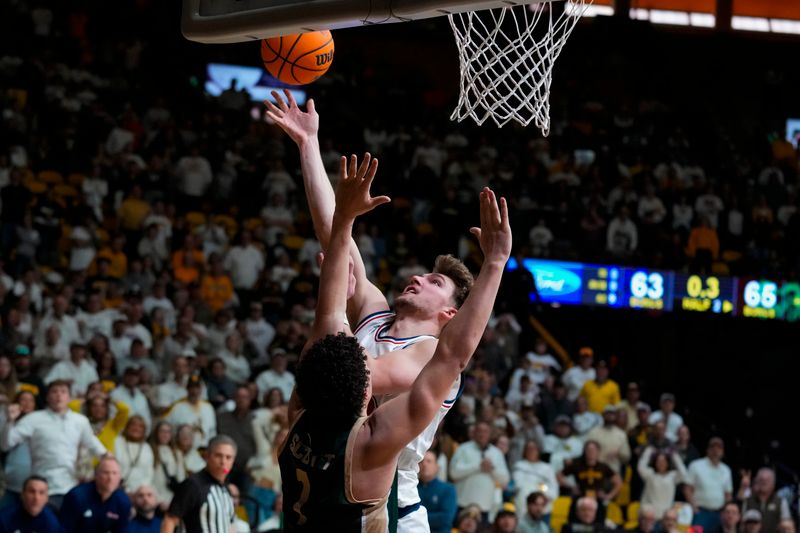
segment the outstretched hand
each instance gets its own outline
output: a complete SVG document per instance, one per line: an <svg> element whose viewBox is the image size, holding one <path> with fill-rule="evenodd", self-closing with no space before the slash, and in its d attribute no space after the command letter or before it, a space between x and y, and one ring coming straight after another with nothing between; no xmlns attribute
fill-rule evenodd
<svg viewBox="0 0 800 533"><path fill-rule="evenodd" d="M263 101L267 109L266 115L276 123L299 145L316 136L319 128L319 117L315 110L313 98L308 100L305 112L300 109L290 90L284 89L286 102L276 90L271 92L277 104L274 104L268 100Z"/></svg>
<svg viewBox="0 0 800 533"><path fill-rule="evenodd" d="M346 157L341 157L340 164L339 182L335 192L336 202L334 217L352 220L358 216L370 211L380 205L390 202L390 198L386 196L370 197L370 187L378 167L378 160L373 158L367 152L359 166L355 155L350 156L349 164Z"/></svg>
<svg viewBox="0 0 800 533"><path fill-rule="evenodd" d="M505 198L501 198L499 206L494 192L486 186L480 193L480 228L474 227L469 230L478 238L485 261L495 261L505 263L510 255L512 243L512 236L509 221L507 204Z"/></svg>

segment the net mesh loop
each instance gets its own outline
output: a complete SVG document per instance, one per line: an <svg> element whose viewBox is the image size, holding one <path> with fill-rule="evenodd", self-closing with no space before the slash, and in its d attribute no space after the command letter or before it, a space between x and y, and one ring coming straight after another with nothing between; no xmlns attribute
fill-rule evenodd
<svg viewBox="0 0 800 533"><path fill-rule="evenodd" d="M558 14L549 2L527 5L517 5L495 9L460 13L448 15L459 53L460 71L460 94L458 103L450 118L460 122L470 116L480 126L490 117L500 128L513 120L526 127L532 120L546 137L550 129L550 110L549 97L554 64L576 24L591 3L591 0L567 0Z"/></svg>

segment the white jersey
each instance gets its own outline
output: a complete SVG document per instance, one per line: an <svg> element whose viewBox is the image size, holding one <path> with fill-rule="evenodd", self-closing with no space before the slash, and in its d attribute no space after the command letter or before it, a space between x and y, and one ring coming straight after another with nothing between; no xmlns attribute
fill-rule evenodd
<svg viewBox="0 0 800 533"><path fill-rule="evenodd" d="M460 395L462 388L462 380L460 375L452 385L448 398L444 401L435 417L422 433L409 443L401 453L398 460L398 506L402 508L417 504L420 500L417 488L419 463L424 457L425 452L430 448L440 423ZM404 349L420 342L438 338L430 335L423 335L406 338L397 338L389 336L387 332L394 320L395 313L391 311L382 311L366 316L354 330L354 335L369 354L376 358L391 352Z"/></svg>

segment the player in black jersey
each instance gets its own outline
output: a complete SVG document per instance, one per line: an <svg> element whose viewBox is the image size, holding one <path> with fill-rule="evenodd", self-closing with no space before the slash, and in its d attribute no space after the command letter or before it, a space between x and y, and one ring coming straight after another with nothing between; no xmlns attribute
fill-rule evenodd
<svg viewBox="0 0 800 533"><path fill-rule="evenodd" d="M292 426L279 454L283 488L284 530L289 531L385 532L386 528L385 501L393 479L399 452L428 425L447 396L454 380L466 366L485 329L511 247L511 236L505 199L497 201L493 192L486 187L480 194L480 228L470 229L478 237L484 256L484 263L467 300L442 333L435 354L416 379L410 391L384 403L368 416L365 411L372 390L365 354L344 322L349 279L348 266L353 219L390 200L386 197L370 198L369 188L377 169L377 159L359 166L353 155L348 165L346 158L342 158L331 239L322 269L315 323L296 372L297 385L290 402L289 415Z"/></svg>

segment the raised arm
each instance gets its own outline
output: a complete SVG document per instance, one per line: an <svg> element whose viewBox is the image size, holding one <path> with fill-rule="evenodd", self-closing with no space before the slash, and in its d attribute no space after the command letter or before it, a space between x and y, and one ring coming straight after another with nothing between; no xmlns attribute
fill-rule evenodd
<svg viewBox="0 0 800 533"><path fill-rule="evenodd" d="M480 194L480 228L472 228L471 232L478 237L484 256L484 262L470 294L459 311L443 330L434 355L416 379L410 391L384 404L373 413L373 432L367 453L370 463L381 464L392 457L428 425L447 396L453 382L467 365L483 334L493 307L505 264L510 253L512 239L505 199L501 199L499 205L491 189L485 188Z"/></svg>
<svg viewBox="0 0 800 533"><path fill-rule="evenodd" d="M369 189L378 167L377 159L365 158L358 167L356 155L352 155L348 164L347 158L342 157L340 163L340 179L336 194L336 206L332 223L332 231L327 254L321 268L319 292L314 324L307 346L326 335L343 331L344 327L349 277L349 265L350 259L349 248L354 220L357 216L367 212L381 204L389 202L389 198L384 196L374 198L370 196Z"/></svg>
<svg viewBox="0 0 800 533"><path fill-rule="evenodd" d="M281 127L298 146L304 185L316 235L324 251L329 252L336 198L321 157L318 137L319 117L315 110L314 101L309 99L305 113L299 108L290 91L284 90L286 100L276 91L271 92L278 105L266 101L267 115ZM370 313L388 309L388 304L383 293L367 279L363 261L354 241L349 236L347 247L353 260L356 282L356 290L348 302L348 317L354 328L360 319ZM366 153L365 160L369 164L370 155Z"/></svg>

